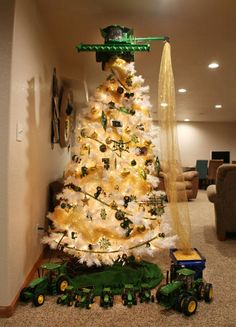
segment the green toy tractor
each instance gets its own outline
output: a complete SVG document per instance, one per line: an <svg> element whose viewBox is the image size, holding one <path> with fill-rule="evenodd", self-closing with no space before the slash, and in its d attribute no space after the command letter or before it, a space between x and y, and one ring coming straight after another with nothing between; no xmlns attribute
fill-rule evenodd
<svg viewBox="0 0 236 327"><path fill-rule="evenodd" d="M71 306L73 305L75 300L77 299L77 295L75 290L73 286L68 286L65 290L63 294L57 298L57 304L68 305L66 306Z"/></svg>
<svg viewBox="0 0 236 327"><path fill-rule="evenodd" d="M213 295L213 289L212 284L208 283L204 283L202 278L194 279L194 276L196 272L190 269L185 268L179 269L176 273L176 279L170 283L168 283L160 288L157 292L156 296L158 303L166 308L174 308L180 312L182 312L186 315L189 316L195 313L197 309L198 301L199 300L203 299L207 302L211 302Z"/></svg>
<svg viewBox="0 0 236 327"><path fill-rule="evenodd" d="M144 303L145 301L145 303L154 302L154 295L151 294L151 290L148 284L147 283L143 283L142 285L141 283L141 287L140 291L138 295L140 299L140 303Z"/></svg>
<svg viewBox="0 0 236 327"><path fill-rule="evenodd" d="M113 306L114 298L112 291L110 287L104 287L100 298L100 306L104 308L112 307Z"/></svg>
<svg viewBox="0 0 236 327"><path fill-rule="evenodd" d="M124 288L122 295L123 305L130 307L133 305L137 305L137 301L136 292L133 284L126 284L125 283Z"/></svg>
<svg viewBox="0 0 236 327"><path fill-rule="evenodd" d="M75 307L85 308L87 309L91 309L92 305L94 302L94 286L87 286L85 287L79 288L77 293L78 295L77 299L75 303Z"/></svg>
<svg viewBox="0 0 236 327"><path fill-rule="evenodd" d="M69 285L69 280L66 274L66 269L65 264L53 263L45 263L39 268L38 273L39 277L33 280L27 287L23 288L20 294L20 300L25 302L31 299L35 306L40 306L44 303L46 295L53 295L63 293Z"/></svg>

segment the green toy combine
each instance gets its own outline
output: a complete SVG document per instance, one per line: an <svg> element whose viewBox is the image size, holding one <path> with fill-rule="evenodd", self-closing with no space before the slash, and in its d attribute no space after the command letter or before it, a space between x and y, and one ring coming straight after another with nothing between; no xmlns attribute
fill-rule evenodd
<svg viewBox="0 0 236 327"><path fill-rule="evenodd" d="M139 38L133 37L133 30L129 28L118 25L112 25L100 30L102 35L105 40L105 44L85 44L81 43L75 47L80 52L87 52L96 51L96 62L102 62L102 69L104 69L106 63L113 57L117 56L129 62L134 61L134 52L144 52L150 51L150 45L146 42L153 41L169 41L169 37L165 36Z"/></svg>

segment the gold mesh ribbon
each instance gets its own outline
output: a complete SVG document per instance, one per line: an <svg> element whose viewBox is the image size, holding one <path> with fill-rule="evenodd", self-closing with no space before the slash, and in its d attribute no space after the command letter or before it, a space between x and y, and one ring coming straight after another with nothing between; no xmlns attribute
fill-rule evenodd
<svg viewBox="0 0 236 327"><path fill-rule="evenodd" d="M176 127L175 106L175 91L174 80L171 61L171 51L170 44L166 42L163 50L160 67L158 93L158 118L160 125L161 151L161 173L164 178L166 192L168 199L173 228L173 232L177 234L179 238L177 245L178 249L182 249L185 253L189 252L191 247L190 240L190 222L187 198L182 171L182 167L180 159Z"/></svg>

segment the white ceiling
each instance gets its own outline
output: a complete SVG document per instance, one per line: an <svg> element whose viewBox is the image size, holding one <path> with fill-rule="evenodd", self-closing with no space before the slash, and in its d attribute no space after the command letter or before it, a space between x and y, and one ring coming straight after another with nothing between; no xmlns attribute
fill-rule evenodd
<svg viewBox="0 0 236 327"><path fill-rule="evenodd" d="M169 35L172 49L172 60L176 89L185 88L189 91L184 94L176 94L176 105L177 119L181 121L188 117L191 121L236 122L236 0L109 0L37 0L42 18L48 32L52 36L54 45L57 50L63 65L63 77L77 85L83 86L79 81L86 79L90 94L103 80L105 76L101 69L101 64L96 62L94 53L77 53L74 46L79 43L103 43L99 29L113 24L117 24L133 28L136 37ZM155 110L157 99L157 88L160 59L163 46L163 42L151 42L151 53L136 53L135 58L137 72L143 76L151 91L151 101ZM217 61L221 66L215 70L209 70L207 66L211 61ZM223 108L217 110L213 109L215 104L222 104Z"/></svg>

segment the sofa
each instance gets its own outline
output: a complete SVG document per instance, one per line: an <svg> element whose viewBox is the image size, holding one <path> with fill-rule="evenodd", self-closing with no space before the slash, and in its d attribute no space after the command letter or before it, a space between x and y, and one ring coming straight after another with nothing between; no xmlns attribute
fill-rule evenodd
<svg viewBox="0 0 236 327"><path fill-rule="evenodd" d="M199 183L198 172L195 170L190 170L192 171L187 171L183 172L181 177L177 181L176 186L177 184L177 191L181 191L185 189L187 197L188 200L195 199L197 196ZM160 182L158 189L161 190L166 191L165 186L165 180L164 173L160 172L159 176Z"/></svg>
<svg viewBox="0 0 236 327"><path fill-rule="evenodd" d="M221 241L225 241L227 233L232 232L236 232L236 164L223 164L218 168L216 178L216 184L208 186L207 191L207 195L210 202L214 204L215 214L215 222L217 238Z"/></svg>

